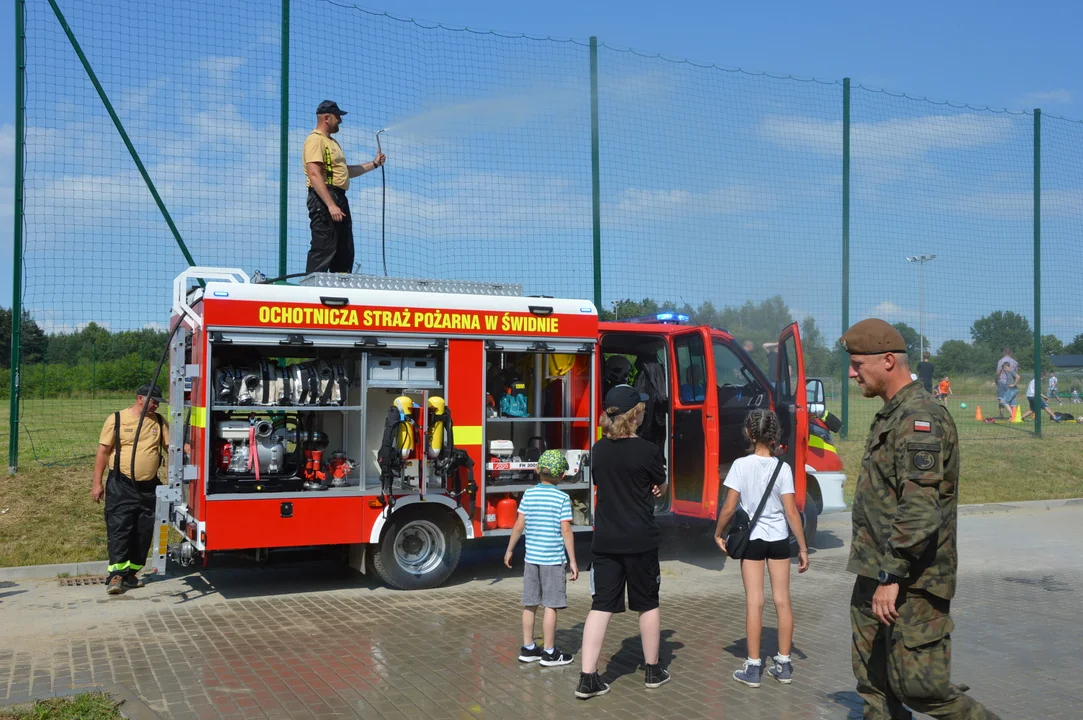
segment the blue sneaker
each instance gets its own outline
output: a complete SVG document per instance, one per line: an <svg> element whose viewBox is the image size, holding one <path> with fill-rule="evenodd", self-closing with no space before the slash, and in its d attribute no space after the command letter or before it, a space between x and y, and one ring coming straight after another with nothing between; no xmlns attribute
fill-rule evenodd
<svg viewBox="0 0 1083 720"><path fill-rule="evenodd" d="M773 658L773 665L768 670L769 674L782 684L791 684L793 672L792 662L788 661L784 662L780 662L777 658Z"/></svg>
<svg viewBox="0 0 1083 720"><path fill-rule="evenodd" d="M733 678L739 682L744 684L752 688L756 688L760 687L763 671L763 666L762 661L758 664L753 664L746 660L745 664L738 670L733 673Z"/></svg>

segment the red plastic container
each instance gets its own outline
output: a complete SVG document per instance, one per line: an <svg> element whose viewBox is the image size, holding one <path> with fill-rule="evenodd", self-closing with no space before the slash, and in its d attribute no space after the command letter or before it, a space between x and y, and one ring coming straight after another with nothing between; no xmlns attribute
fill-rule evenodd
<svg viewBox="0 0 1083 720"><path fill-rule="evenodd" d="M517 501L509 496L499 501L496 508L496 517L497 527L501 529L510 529L514 527L516 521L517 511Z"/></svg>
<svg viewBox="0 0 1083 720"><path fill-rule="evenodd" d="M489 530L496 529L497 525L497 511L496 507L491 500L487 500L486 504L484 520L484 529Z"/></svg>

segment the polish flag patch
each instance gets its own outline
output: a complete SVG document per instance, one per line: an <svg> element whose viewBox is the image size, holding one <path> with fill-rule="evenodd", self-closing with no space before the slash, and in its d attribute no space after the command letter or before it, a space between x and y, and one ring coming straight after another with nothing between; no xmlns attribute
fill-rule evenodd
<svg viewBox="0 0 1083 720"><path fill-rule="evenodd" d="M916 420L913 427L915 432L924 432L928 433L931 432L931 423L927 421L918 421Z"/></svg>

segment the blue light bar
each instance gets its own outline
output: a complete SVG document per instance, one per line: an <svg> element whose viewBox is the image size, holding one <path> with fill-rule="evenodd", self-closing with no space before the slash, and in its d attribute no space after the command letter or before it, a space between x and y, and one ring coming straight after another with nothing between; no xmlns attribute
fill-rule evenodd
<svg viewBox="0 0 1083 720"><path fill-rule="evenodd" d="M644 324L688 324L691 318L686 314L678 313L674 311L665 311L654 314L630 318L623 318L618 321L622 322Z"/></svg>

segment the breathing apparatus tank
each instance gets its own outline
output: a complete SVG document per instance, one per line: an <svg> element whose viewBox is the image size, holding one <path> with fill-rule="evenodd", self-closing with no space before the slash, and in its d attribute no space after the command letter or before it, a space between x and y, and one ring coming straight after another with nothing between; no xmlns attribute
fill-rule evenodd
<svg viewBox="0 0 1083 720"><path fill-rule="evenodd" d="M416 443L416 435L417 429L416 422L413 417L413 410L416 406L411 398L407 396L400 396L394 400L393 405L399 412L399 421L397 425L395 444L403 461L413 454Z"/></svg>
<svg viewBox="0 0 1083 720"><path fill-rule="evenodd" d="M429 425L426 452L429 459L435 460L441 457L444 451L446 439L445 432L445 424L447 417L446 401L440 397L433 397L428 400Z"/></svg>

